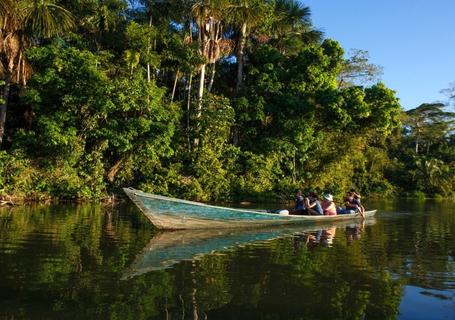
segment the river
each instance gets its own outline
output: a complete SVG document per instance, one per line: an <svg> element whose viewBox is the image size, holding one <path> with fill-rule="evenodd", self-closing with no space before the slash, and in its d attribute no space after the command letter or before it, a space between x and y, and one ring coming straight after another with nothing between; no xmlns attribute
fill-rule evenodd
<svg viewBox="0 0 455 320"><path fill-rule="evenodd" d="M285 230L266 230L242 232L202 232L158 233L129 202L114 207L93 204L75 205L41 205L0 209L0 319L312 319L455 319L455 207L453 202L400 200L392 202L370 201L367 207L380 209L377 217L363 223Z"/></svg>

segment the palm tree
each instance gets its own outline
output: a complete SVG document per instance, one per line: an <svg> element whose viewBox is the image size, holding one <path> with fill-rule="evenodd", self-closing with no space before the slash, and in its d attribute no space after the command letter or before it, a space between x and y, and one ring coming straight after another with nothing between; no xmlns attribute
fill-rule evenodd
<svg viewBox="0 0 455 320"><path fill-rule="evenodd" d="M11 84L27 85L26 84L31 75L31 68L26 58L25 53L26 49L39 39L60 35L74 26L74 22L71 13L64 8L58 5L55 0L25 0L18 2L14 2L10 0L1 0L0 11L0 75L5 81L3 88L3 102L0 106L0 145L2 144L8 104L9 92Z"/></svg>
<svg viewBox="0 0 455 320"><path fill-rule="evenodd" d="M49 38L60 35L69 30L74 26L74 22L72 14L68 10L57 4L55 0L29 0L24 2L23 2L24 22L28 35L32 37L43 38Z"/></svg>
<svg viewBox="0 0 455 320"><path fill-rule="evenodd" d="M10 12L11 12L13 5L11 0L2 0L0 3L0 22L2 22L4 18Z"/></svg>
<svg viewBox="0 0 455 320"><path fill-rule="evenodd" d="M136 51L132 50L126 50L124 53L124 59L127 64L130 71L130 74L132 77L134 69L136 69L139 64L140 60L140 53Z"/></svg>
<svg viewBox="0 0 455 320"><path fill-rule="evenodd" d="M224 39L223 34L223 30L225 21L223 19L228 3L226 0L201 0L193 5L192 9L192 13L198 28L199 54L207 60L200 66L200 79L198 95L199 102L198 113L198 118L201 114L201 103L204 93L205 79L205 75L207 63L212 64L216 62L230 47L228 40Z"/></svg>
<svg viewBox="0 0 455 320"><path fill-rule="evenodd" d="M250 30L261 21L261 10L260 4L264 1L252 0L236 0L229 10L229 16L231 21L238 30L237 31L238 35L236 55L237 61L237 73L236 92L238 92L243 80L244 56L244 51Z"/></svg>
<svg viewBox="0 0 455 320"><path fill-rule="evenodd" d="M311 44L319 42L322 37L322 32L315 29L312 25L310 17L311 17L311 12L309 7L305 7L298 0L276 0L275 5L275 18L271 26L272 37L275 41L281 52L285 53L286 49L286 41L290 38L296 38L304 44Z"/></svg>
<svg viewBox="0 0 455 320"><path fill-rule="evenodd" d="M421 182L426 190L429 194L438 193L442 193L443 195L447 195L453 190L453 186L454 178L453 170L441 160L433 158L428 158L422 157L420 158L416 158L415 162L417 170L414 174L414 178L418 178Z"/></svg>
<svg viewBox="0 0 455 320"><path fill-rule="evenodd" d="M230 21L236 29L237 37L236 53L237 63L237 74L236 91L238 92L243 80L243 76L245 47L248 39L248 35L261 27L263 22L263 17L267 11L267 6L273 6L274 18L270 25L265 27L271 33L265 37L277 42L283 53L286 40L292 37L298 37L300 41L306 44L316 43L320 41L322 36L321 32L313 28L310 18L310 8L301 5L297 0L277 0L268 4L263 1L257 0L234 0L229 9L229 15ZM265 36L261 35L262 39Z"/></svg>

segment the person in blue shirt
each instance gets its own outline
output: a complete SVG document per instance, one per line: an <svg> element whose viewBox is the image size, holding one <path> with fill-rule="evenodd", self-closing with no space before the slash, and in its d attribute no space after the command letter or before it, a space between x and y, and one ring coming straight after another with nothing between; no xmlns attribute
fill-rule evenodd
<svg viewBox="0 0 455 320"><path fill-rule="evenodd" d="M304 198L301 190L297 190L295 197L295 204L294 211L301 211L305 209L304 200Z"/></svg>
<svg viewBox="0 0 455 320"><path fill-rule="evenodd" d="M323 215L323 211L318 195L314 192L310 192L305 204L306 210L307 210L309 215Z"/></svg>
<svg viewBox="0 0 455 320"><path fill-rule="evenodd" d="M291 210L291 214L296 215L303 215L307 213L307 211L305 207L305 199L301 190L297 190L296 192L295 199L295 205L292 211Z"/></svg>

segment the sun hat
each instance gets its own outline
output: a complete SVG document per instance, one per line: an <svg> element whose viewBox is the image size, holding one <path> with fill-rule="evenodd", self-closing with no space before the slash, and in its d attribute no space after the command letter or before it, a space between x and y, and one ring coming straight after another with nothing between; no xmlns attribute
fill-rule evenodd
<svg viewBox="0 0 455 320"><path fill-rule="evenodd" d="M325 199L329 201L333 201L333 196L330 194L325 194L324 196L324 200Z"/></svg>

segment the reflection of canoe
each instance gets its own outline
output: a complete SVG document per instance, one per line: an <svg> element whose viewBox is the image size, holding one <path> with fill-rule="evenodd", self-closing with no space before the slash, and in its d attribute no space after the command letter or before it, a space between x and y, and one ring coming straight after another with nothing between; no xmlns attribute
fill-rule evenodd
<svg viewBox="0 0 455 320"><path fill-rule="evenodd" d="M174 230L183 229L231 228L248 227L257 227L266 226L317 223L329 221L349 220L361 218L360 213L329 216L284 215L251 210L230 208L208 205L200 203L145 193L141 191L129 188L124 188L125 192L151 222L159 229L170 229ZM373 216L377 210L366 211L366 216Z"/></svg>
<svg viewBox="0 0 455 320"><path fill-rule="evenodd" d="M168 268L180 261L191 260L213 252L220 252L243 245L265 241L289 235L306 233L320 229L323 229L348 226L349 222L343 221L329 224L323 224L317 227L313 226L299 227L295 226L291 227L280 227L253 229L217 229L195 230L183 230L168 232L161 232L154 236L138 256L128 270L121 279L126 279L152 271ZM368 219L367 224L374 223L374 219Z"/></svg>

